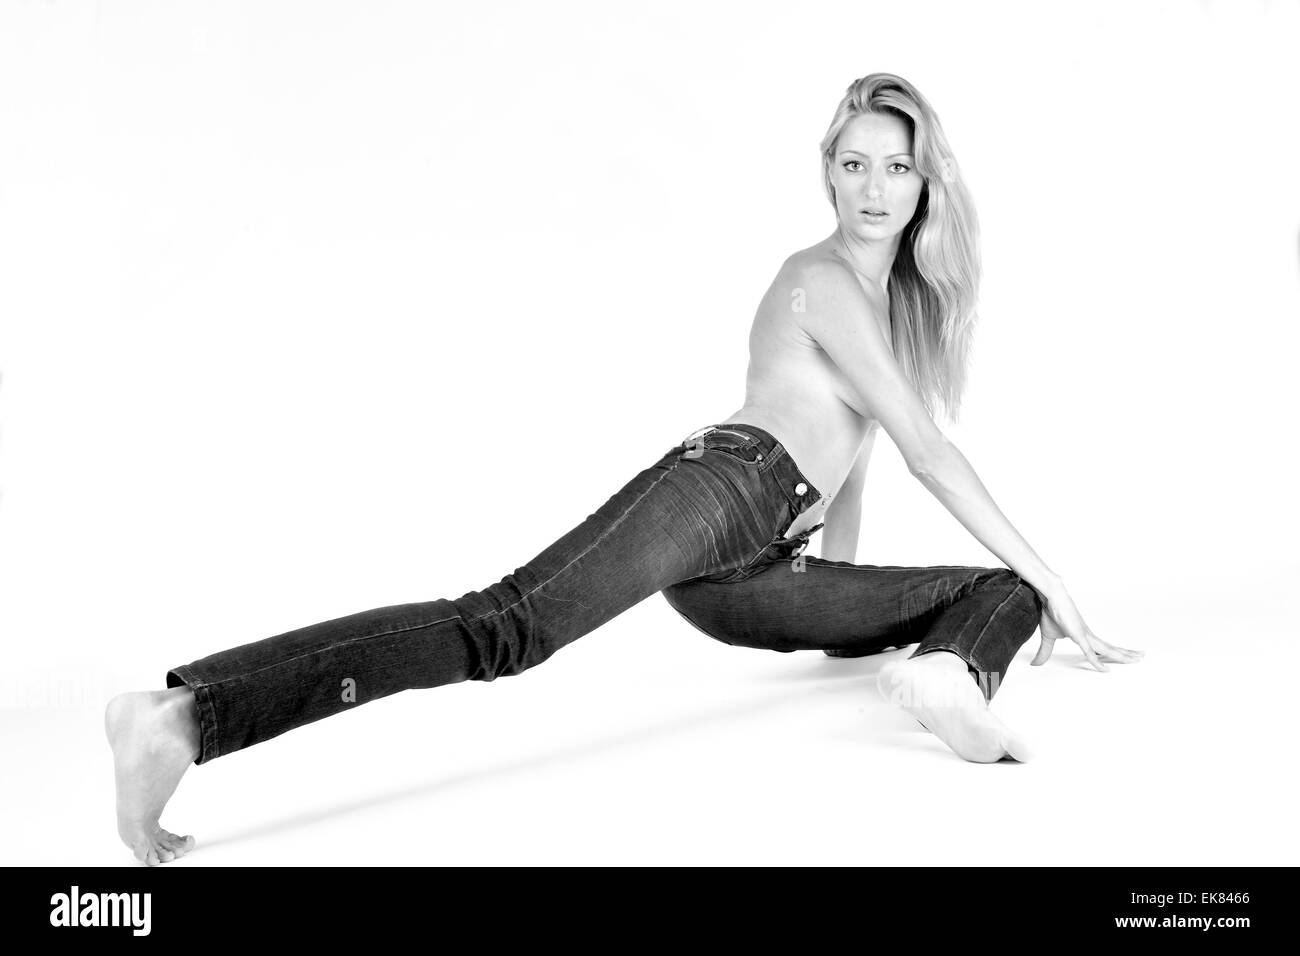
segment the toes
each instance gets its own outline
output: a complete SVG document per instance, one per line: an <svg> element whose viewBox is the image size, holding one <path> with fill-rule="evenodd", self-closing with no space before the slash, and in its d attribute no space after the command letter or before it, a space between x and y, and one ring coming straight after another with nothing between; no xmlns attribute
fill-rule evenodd
<svg viewBox="0 0 1300 956"><path fill-rule="evenodd" d="M193 836L183 836L171 835L170 839L166 841L166 846L178 857L188 852L193 846Z"/></svg>
<svg viewBox="0 0 1300 956"><path fill-rule="evenodd" d="M1016 736L1005 736L1002 742L1003 749L1009 757L1019 762L1028 762L1033 756L1033 750L1025 740Z"/></svg>
<svg viewBox="0 0 1300 956"><path fill-rule="evenodd" d="M163 830L157 842L161 848L171 851L173 858L179 858L193 848L194 838L190 835L182 836Z"/></svg>
<svg viewBox="0 0 1300 956"><path fill-rule="evenodd" d="M191 835L182 836L160 829L153 837L146 837L139 842L128 842L134 858L150 867L175 860L186 854L194 845L194 839Z"/></svg>
<svg viewBox="0 0 1300 956"><path fill-rule="evenodd" d="M189 848L190 837L183 837L159 827L157 835L153 838L153 844L159 859L163 862L169 862L185 854Z"/></svg>

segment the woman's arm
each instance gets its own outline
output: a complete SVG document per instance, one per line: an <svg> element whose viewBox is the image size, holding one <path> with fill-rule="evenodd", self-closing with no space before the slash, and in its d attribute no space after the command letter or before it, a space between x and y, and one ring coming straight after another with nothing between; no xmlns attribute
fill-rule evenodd
<svg viewBox="0 0 1300 956"><path fill-rule="evenodd" d="M927 463L914 472L917 477L972 534L1039 593L1043 600L1043 613L1040 620L1041 645L1030 665L1040 665L1050 658L1056 639L1069 638L1075 642L1095 669L1106 672L1106 662L1132 663L1141 659L1143 652L1112 645L1093 633L1081 616L1060 577L1051 571L1000 511L965 456L949 441L942 451L933 452Z"/></svg>
<svg viewBox="0 0 1300 956"><path fill-rule="evenodd" d="M1042 645L1031 663L1039 666L1050 657L1055 640L1067 637L1079 645L1095 669L1106 670L1105 661L1128 663L1139 660L1143 653L1111 645L1097 637L1082 619L1059 576L1050 570L1000 511L965 457L939 430L889 350L873 305L846 264L824 260L805 265L787 264L778 280L804 290L804 309L795 318L844 373L855 390L897 446L910 471L943 503L965 528L1040 594L1045 607L1041 622Z"/></svg>
<svg viewBox="0 0 1300 956"><path fill-rule="evenodd" d="M1047 566L1001 512L964 456L939 430L887 346L873 305L848 267L829 260L793 267L786 281L803 288L804 311L795 315L802 326L845 374L853 388L893 440L910 470L984 546L1050 601L1064 591L1061 579ZM844 489L843 497L852 497L852 489Z"/></svg>
<svg viewBox="0 0 1300 956"><path fill-rule="evenodd" d="M861 492L854 494L843 486L839 493L826 510L820 557L830 561L855 562L861 522Z"/></svg>
<svg viewBox="0 0 1300 956"><path fill-rule="evenodd" d="M1050 569L1017 531L999 508L962 452L949 441L939 449L933 450L927 462L913 472L918 479L971 534L1044 597L1050 601L1064 591L1061 578Z"/></svg>
<svg viewBox="0 0 1300 956"><path fill-rule="evenodd" d="M877 427L874 423L869 429L861 444L848 474L826 510L820 557L826 560L855 563L862 516L862 504L867 466L872 452Z"/></svg>

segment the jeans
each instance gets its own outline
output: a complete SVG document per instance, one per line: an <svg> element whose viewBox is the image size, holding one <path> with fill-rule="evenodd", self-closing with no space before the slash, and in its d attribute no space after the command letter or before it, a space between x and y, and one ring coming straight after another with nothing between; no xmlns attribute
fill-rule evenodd
<svg viewBox="0 0 1300 956"><path fill-rule="evenodd" d="M912 656L947 649L962 658L986 697L991 700L1015 653L1037 628L1042 605L1035 591L1008 568L871 566L824 560L801 553L821 524L787 537L797 517L822 497L774 435L746 423L726 423L699 430L666 451L574 529L498 582L460 597L382 607L311 625L216 653L166 672L167 687L187 686L195 695L200 735L199 765L356 706L405 690L517 675L659 591L676 611L708 636L732 645L780 651L821 650L837 656L856 656L919 643Z"/></svg>

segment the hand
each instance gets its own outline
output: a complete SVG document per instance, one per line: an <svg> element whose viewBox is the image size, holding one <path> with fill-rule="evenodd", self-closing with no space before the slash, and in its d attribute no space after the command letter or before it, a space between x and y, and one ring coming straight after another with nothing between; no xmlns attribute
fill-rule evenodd
<svg viewBox="0 0 1300 956"><path fill-rule="evenodd" d="M1126 649L1107 643L1095 635L1084 621L1069 595L1062 588L1053 598L1043 598L1043 613L1040 621L1041 643L1040 648L1030 663L1035 666L1045 663L1051 656L1056 641L1067 637L1079 645L1094 668L1104 672L1108 670L1103 661L1118 663L1135 663L1145 655L1143 651Z"/></svg>

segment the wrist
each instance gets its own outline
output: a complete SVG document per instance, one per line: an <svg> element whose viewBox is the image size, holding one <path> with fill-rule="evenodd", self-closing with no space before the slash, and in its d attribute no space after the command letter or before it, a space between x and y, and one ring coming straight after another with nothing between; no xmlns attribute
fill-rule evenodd
<svg viewBox="0 0 1300 956"><path fill-rule="evenodd" d="M1035 588L1043 600L1049 604L1056 603L1069 596L1063 579L1059 575L1051 574L1044 581L1041 586Z"/></svg>

